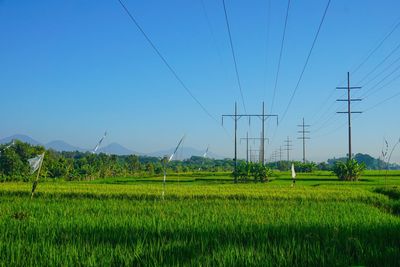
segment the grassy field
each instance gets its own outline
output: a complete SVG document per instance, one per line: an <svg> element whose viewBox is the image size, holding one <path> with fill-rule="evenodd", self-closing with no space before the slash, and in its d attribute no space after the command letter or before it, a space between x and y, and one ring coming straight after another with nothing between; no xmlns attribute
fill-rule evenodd
<svg viewBox="0 0 400 267"><path fill-rule="evenodd" d="M117 178L83 182L46 182L39 184L35 198L31 201L29 193L31 184L21 183L0 183L0 266L220 266L400 266L400 172L390 172L385 182L384 171L366 172L359 182L340 182L328 172L309 174L299 174L296 186L292 189L289 173L278 173L270 183L256 184L232 184L230 176L204 176L200 175L168 177L165 198L161 198L162 188L161 177L141 179Z"/></svg>

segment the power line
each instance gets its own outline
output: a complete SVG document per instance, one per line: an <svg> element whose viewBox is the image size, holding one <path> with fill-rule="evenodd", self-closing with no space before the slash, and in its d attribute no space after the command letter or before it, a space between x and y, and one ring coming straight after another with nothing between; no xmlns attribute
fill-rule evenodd
<svg viewBox="0 0 400 267"><path fill-rule="evenodd" d="M379 91L386 87L397 80L398 79L400 78L400 74L398 75L384 85L374 91L365 97L366 98ZM380 104L380 103L374 106L373 107L381 105ZM397 96L397 95L396 93L393 97ZM366 109L369 110L373 108L371 108ZM389 100L391 99L387 99L387 102ZM384 104L386 101L383 101Z"/></svg>
<svg viewBox="0 0 400 267"><path fill-rule="evenodd" d="M369 111L376 108L377 107L399 96L400 96L400 92L397 92L397 93L385 99L370 107L365 110L365 112Z"/></svg>
<svg viewBox="0 0 400 267"><path fill-rule="evenodd" d="M243 107L245 112L246 114L247 112L244 99L243 92L242 88L239 74L237 64L237 62L234 49L231 33L229 21L226 7L225 0L222 0L223 4L224 11L226 24L229 37L230 44L231 50L232 55L234 63L235 71L236 76L239 89Z"/></svg>
<svg viewBox="0 0 400 267"><path fill-rule="evenodd" d="M395 98L400 95L400 93L397 93L385 99L366 109L365 110L364 112L374 109L379 106ZM365 99L374 93L381 90L395 81L400 78L400 75L398 75L384 85L371 93L366 95L364 98ZM325 125L335 117L335 121L339 120L338 119L338 117L333 116L336 114L332 114L329 118L328 120L327 120L316 130L313 132L318 132L322 129L326 128ZM321 136L324 136L333 133L342 128L347 124L344 124L333 130L329 133L324 135Z"/></svg>
<svg viewBox="0 0 400 267"><path fill-rule="evenodd" d="M340 130L345 126L347 125L347 122L342 123L339 127L338 127L326 133L319 135L318 135L312 138L316 139L330 135ZM355 115L357 115L356 113Z"/></svg>
<svg viewBox="0 0 400 267"><path fill-rule="evenodd" d="M271 0L268 0L267 5L267 23L266 32L265 55L265 67L264 84L265 88L263 94L263 99L265 102L265 98L267 89L267 78L269 62L269 49L270 31L270 22L271 4Z"/></svg>
<svg viewBox="0 0 400 267"><path fill-rule="evenodd" d="M378 44L375 48L371 50L371 51L363 61L354 69L352 71L353 74L357 72L372 56L383 44L393 33L400 25L400 20L399 20L390 31Z"/></svg>
<svg viewBox="0 0 400 267"><path fill-rule="evenodd" d="M389 77L391 76L400 69L400 65L399 65L387 75L384 77L377 83L372 87L367 90L367 91L361 96L365 98L380 90L385 87L385 86L378 88L380 89L374 90L372 89L374 89L380 84L384 81ZM394 81L396 79L395 77Z"/></svg>
<svg viewBox="0 0 400 267"><path fill-rule="evenodd" d="M370 59L383 44L393 33L400 25L400 20L396 20L393 27L391 29L384 37L375 47L370 50L371 52L368 53L363 61L355 68L353 68L351 72L354 74L356 72ZM334 94L335 90L334 88L327 98L323 102L324 104L320 106L323 108L325 105L332 97ZM337 86L341 86L346 80L347 79L343 79ZM362 86L365 86L370 82L378 77L380 75L377 75L377 76ZM363 80L367 77L365 77L361 80ZM370 72L373 73L373 72L374 71ZM316 114L318 113L313 113Z"/></svg>
<svg viewBox="0 0 400 267"><path fill-rule="evenodd" d="M330 105L325 109L325 111L320 113L316 112L312 118L315 118L316 113L317 114L320 116L315 120L312 120L312 123L313 125L317 125L321 124L321 125L326 123L326 120L324 122L324 118L328 118L327 120L331 120L330 119L328 116L330 113L332 116L331 110L335 105L336 102L334 101L332 101ZM327 102L321 107L327 106ZM345 96L345 92L344 94L339 97L343 97ZM322 121L323 121L323 123L319 123Z"/></svg>
<svg viewBox="0 0 400 267"><path fill-rule="evenodd" d="M215 35L210 18L208 14L206 6L204 0L200 0L201 3L204 16L207 23L208 28L212 39L217 53L220 61L221 64L222 62L222 55L216 39Z"/></svg>
<svg viewBox="0 0 400 267"><path fill-rule="evenodd" d="M390 73L384 77L378 82L367 90L364 93L361 97L365 99L372 95L381 90L399 78L400 78L400 75L396 77L384 85L377 89L376 89L379 84L380 84L398 70L399 70L399 66ZM396 63L400 60L400 57L398 57L384 69L376 75L366 83L365 82L364 86L368 84L372 81L376 80L376 78L380 76L389 69ZM315 132L317 132L325 127L326 124L331 121L334 116L334 114L332 114L328 119L324 121L321 125ZM332 103L319 118L320 121L331 108L335 102L332 102ZM361 80L363 80L368 76L366 76ZM378 64L380 66L382 62ZM373 68L377 70L377 67ZM315 124L319 124L316 121ZM393 54L394 53L390 53L389 55ZM372 73L370 71L369 75ZM384 58L387 59L388 57Z"/></svg>
<svg viewBox="0 0 400 267"><path fill-rule="evenodd" d="M336 113L332 113L331 116L329 116L327 120L326 120L317 128L315 128L317 129L313 132L316 133L323 129L327 126L328 123L332 121L332 119L334 119L333 122L337 121L339 117L335 116L337 112L338 110L339 112L338 108L335 112ZM332 125L332 123L329 124Z"/></svg>
<svg viewBox="0 0 400 267"><path fill-rule="evenodd" d="M273 96L271 106L271 113L273 110L274 102L275 100L276 92L278 81L280 70L281 62L283 51L284 44L286 32L288 18L290 7L291 0L288 0L285 19L284 26L284 28L281 42L280 51L278 60L277 73L276 71L275 82L273 92Z"/></svg>
<svg viewBox="0 0 400 267"><path fill-rule="evenodd" d="M360 84L377 69L383 64L386 62L388 58L389 58L400 48L400 44L399 44L378 64L367 74L357 83Z"/></svg>
<svg viewBox="0 0 400 267"><path fill-rule="evenodd" d="M129 17L134 24L144 37L169 70L175 78L181 85L185 90L191 97L201 108L206 114L218 124L219 124L218 120L212 115L211 114L205 107L194 95L191 91L183 81L178 75L174 69L168 62L164 56L163 56L159 50L146 33L137 21L132 14L121 0L118 0L118 1Z"/></svg>
<svg viewBox="0 0 400 267"><path fill-rule="evenodd" d="M331 0L328 0L327 4L326 6L321 20L316 34L313 41L312 45L308 54L307 58L300 75L295 88L291 96L288 104L283 114L281 122L284 119L287 113L295 95L298 89L304 73L309 61L311 55L318 37L322 26L326 16L328 9L330 5Z"/></svg>
<svg viewBox="0 0 400 267"><path fill-rule="evenodd" d="M398 92L385 99L365 109L363 113L365 113L372 110L389 101L394 99L395 98L400 96L400 92ZM336 132L344 127L347 123L347 121L336 128L328 132L328 133L317 136L314 138L319 138L330 135ZM353 119L357 119L359 117L357 117ZM400 75L397 77L400 78ZM354 115L358 115L360 114L356 114Z"/></svg>
<svg viewBox="0 0 400 267"><path fill-rule="evenodd" d="M396 59L391 63L384 69L380 72L367 82L363 85L365 86L367 85L378 78L380 76L388 70L396 63L400 60L400 57L399 57Z"/></svg>

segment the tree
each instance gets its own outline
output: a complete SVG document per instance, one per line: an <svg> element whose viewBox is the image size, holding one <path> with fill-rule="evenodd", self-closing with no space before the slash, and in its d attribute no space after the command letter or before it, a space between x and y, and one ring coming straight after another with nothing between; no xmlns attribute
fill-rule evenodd
<svg viewBox="0 0 400 267"><path fill-rule="evenodd" d="M12 149L7 149L0 154L0 172L2 175L4 181L21 180L28 181L30 173L29 172L29 166L27 160L26 162L22 161L18 154Z"/></svg>
<svg viewBox="0 0 400 267"><path fill-rule="evenodd" d="M146 171L149 176L153 176L155 171L154 168L154 167L153 163L150 162L146 164Z"/></svg>
<svg viewBox="0 0 400 267"><path fill-rule="evenodd" d="M242 161L237 167L237 176L242 182L246 182L250 175L251 164L252 164L251 162L247 163Z"/></svg>
<svg viewBox="0 0 400 267"><path fill-rule="evenodd" d="M272 170L260 163L256 163L258 164L252 164L251 170L250 171L253 177L255 182L262 182L269 181L269 178L272 174Z"/></svg>
<svg viewBox="0 0 400 267"><path fill-rule="evenodd" d="M350 159L345 162L339 161L336 162L333 168L333 172L340 180L347 181L357 181L360 176L365 169L365 164L363 163L359 163L354 159Z"/></svg>
<svg viewBox="0 0 400 267"><path fill-rule="evenodd" d="M130 173L133 174L137 173L139 172L141 168L141 164L139 160L138 156L134 155L129 155L126 159L127 167Z"/></svg>

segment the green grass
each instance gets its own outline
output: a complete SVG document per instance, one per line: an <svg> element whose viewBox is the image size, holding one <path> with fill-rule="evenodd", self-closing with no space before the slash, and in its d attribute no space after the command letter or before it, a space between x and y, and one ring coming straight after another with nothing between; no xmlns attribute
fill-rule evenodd
<svg viewBox="0 0 400 267"><path fill-rule="evenodd" d="M161 199L162 183L159 177L142 179L116 178L83 182L46 182L39 184L35 198L31 200L29 194L31 184L19 183L0 183L0 266L221 266L398 266L400 259L400 219L397 214L400 195L400 177L392 174L385 184L379 173L370 172L359 182L338 182L329 173L299 174L296 186L291 189L289 173L282 173L269 183L231 184L229 176L207 177L168 177L165 199Z"/></svg>

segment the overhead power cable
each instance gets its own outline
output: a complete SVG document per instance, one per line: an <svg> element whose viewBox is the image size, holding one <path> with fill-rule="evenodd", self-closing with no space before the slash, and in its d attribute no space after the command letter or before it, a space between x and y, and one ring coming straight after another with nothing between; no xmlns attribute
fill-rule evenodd
<svg viewBox="0 0 400 267"><path fill-rule="evenodd" d="M327 4L324 11L322 18L319 25L311 47L300 75L296 85L293 91L289 101L288 105L287 105L282 117L281 118L281 122L283 121L288 111L291 104L298 89L303 76L307 66L313 50L321 29L327 13L328 9L330 5L331 0L328 0Z"/></svg>
<svg viewBox="0 0 400 267"><path fill-rule="evenodd" d="M393 95L381 101L370 107L365 110L365 112L374 109L379 106L399 96L400 96L400 92L398 92Z"/></svg>
<svg viewBox="0 0 400 267"><path fill-rule="evenodd" d="M367 78L381 66L384 65L382 64L388 60L400 47L400 45L398 45L379 63L366 75L357 83L359 84ZM388 75L387 75L381 80L376 84L366 91L364 93L361 97L365 99L366 98L375 92L380 90L388 85L388 84L385 85L374 91L372 91L373 90L377 88L377 86L399 69L397 68ZM368 81L363 84L363 88L371 82L375 80L389 69L396 63L400 60L400 57L398 57L381 71ZM335 102L331 102L333 103L327 108L324 109L326 110L322 113L314 113L314 117L318 114L320 115L318 121L324 117L328 113ZM332 92L329 96L321 106L321 108L326 107L327 102L331 97L335 91L332 91ZM315 121L313 124L314 125L319 123ZM368 94L371 90L372 92L373 93ZM324 125L328 122L324 122L323 125ZM325 127L320 127L321 129ZM329 118L328 121L330 120Z"/></svg>
<svg viewBox="0 0 400 267"><path fill-rule="evenodd" d="M234 63L235 71L236 76L239 89L243 107L245 112L246 114L247 112L246 107L244 99L242 87L238 69L236 57L234 48L232 38L230 27L229 19L228 18L227 11L226 7L225 0L222 0L224 11L226 24L229 37L230 44L231 50L232 55Z"/></svg>
<svg viewBox="0 0 400 267"><path fill-rule="evenodd" d="M207 115L217 123L220 125L219 121L215 118L195 96L188 87L178 75L174 69L168 62L165 57L164 57L156 46L137 21L132 14L121 0L118 0L118 1L129 17L153 49L163 62L175 78L181 85L184 89L190 96L201 108Z"/></svg>
<svg viewBox="0 0 400 267"><path fill-rule="evenodd" d="M318 37L324 21L329 7L330 5L331 0L328 0L327 4L326 6L315 36L313 41L311 47L300 75L296 85L293 91L288 104L285 109L282 116L281 115L280 125L282 125L282 123L285 118L291 104L296 93L298 89L304 73L309 61L311 55ZM273 142L277 133L278 126L274 131L272 138L271 137L272 142Z"/></svg>
<svg viewBox="0 0 400 267"><path fill-rule="evenodd" d="M371 48L370 52L368 52L363 60L354 68L350 71L353 74L359 70L378 50L384 43L395 31L400 25L400 21L398 18L396 21L390 29L388 33L379 41L377 45L372 48ZM326 106L326 102L328 102L332 97L333 96L336 89L334 88L330 94L328 96L322 103L324 103L317 109L320 110ZM364 84L363 83L363 87L367 85L367 84L378 77L381 74L377 75L371 80ZM374 70L373 70L366 76L364 76L362 80L365 80L368 76L374 72ZM347 79L343 79L337 86L341 86L346 80ZM393 51L388 55L391 56ZM379 67L378 65L376 68ZM362 81L358 82L361 83ZM394 49L397 50L397 48ZM313 113L316 114L318 113Z"/></svg>
<svg viewBox="0 0 400 267"><path fill-rule="evenodd" d="M266 33L265 52L265 64L264 83L265 88L263 91L263 99L265 103L266 92L267 90L268 73L269 65L269 51L270 45L269 47L270 33L270 25L271 17L270 19L271 7L271 0L268 0L267 3L267 10L266 14L267 18L266 29Z"/></svg>
<svg viewBox="0 0 400 267"><path fill-rule="evenodd" d="M400 25L400 20L397 20L394 25L390 30L377 45L373 48L369 52L364 59L357 67L352 70L352 74L356 72L372 57L385 42L397 29ZM399 69L397 68L386 76L376 84L365 92L362 97L365 99L374 93L381 90L399 78L400 76L396 77L389 82L382 86L377 89L376 87ZM381 66L385 62L399 49L399 44L379 63L367 74L360 80L360 83L364 81ZM398 58L367 82L362 86L365 86L380 76L396 63L400 58ZM400 93L398 93L384 100L365 110L364 112L368 111L375 108L380 105L400 95ZM326 128L325 125L335 116L331 115L324 123L323 122L321 127L314 131L314 133ZM347 124L343 124L343 125L334 130L333 132L337 131L340 128L345 127L343 126ZM327 98L330 99L332 94ZM377 90L372 91L373 89Z"/></svg>
<svg viewBox="0 0 400 267"><path fill-rule="evenodd" d="M377 45L374 49L372 49L370 53L367 56L351 73L355 73L370 59L383 44L396 30L400 25L400 19L394 26Z"/></svg>
<svg viewBox="0 0 400 267"><path fill-rule="evenodd" d="M285 39L287 24L290 7L291 0L288 0L285 19L284 26L284 28L281 41L280 50L278 61L277 70L275 78L275 80L273 92L271 107L271 113L273 110L273 108L276 95L276 92L278 81L280 70L281 62L283 51Z"/></svg>
<svg viewBox="0 0 400 267"><path fill-rule="evenodd" d="M400 65L399 65L388 74L385 76L378 82L372 87L365 91L365 93L360 97L364 98L368 97L373 94L385 87L386 85L381 87L378 89L376 89L381 83L391 76L399 70L400 70ZM396 77L395 79L397 79ZM394 81L393 79L392 81ZM375 89L377 90L374 90Z"/></svg>
<svg viewBox="0 0 400 267"><path fill-rule="evenodd" d="M363 86L366 86L367 85L378 78L380 76L386 72L388 70L395 64L400 60L400 57L399 57L396 59L385 68L377 74L371 79L364 84Z"/></svg>
<svg viewBox="0 0 400 267"><path fill-rule="evenodd" d="M374 72L383 64L400 48L400 44L398 44L383 60L379 63L367 74L356 84L362 84L364 80L368 77Z"/></svg>

